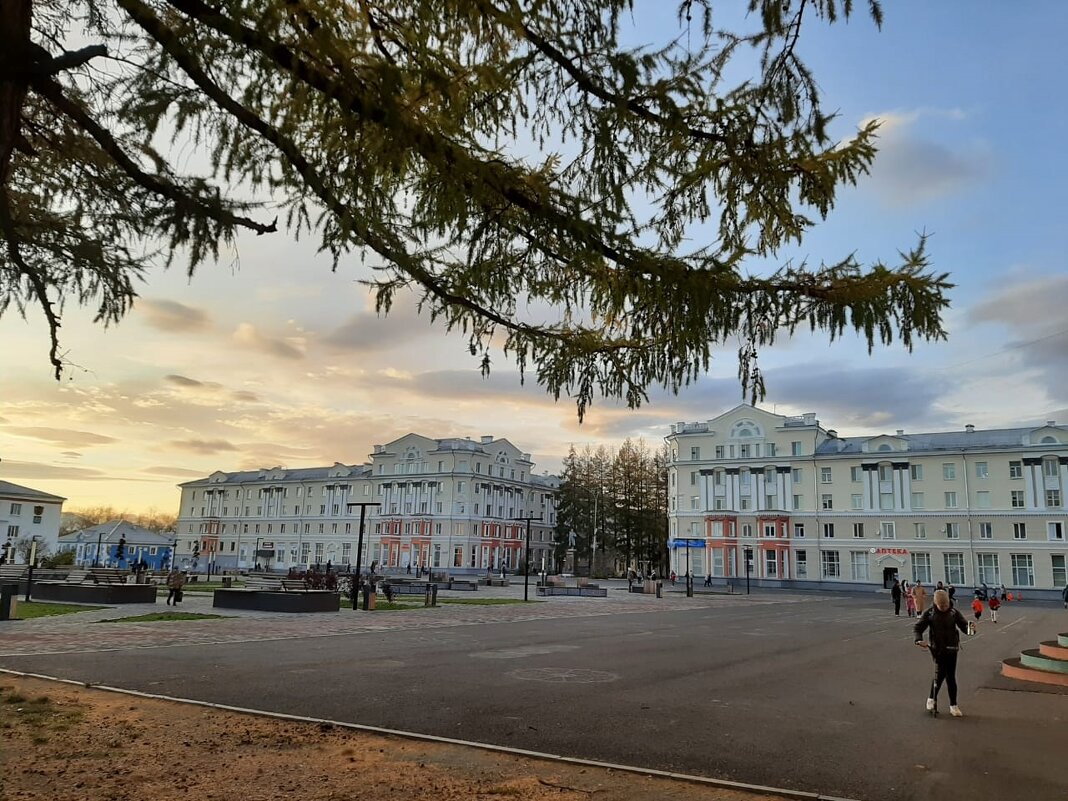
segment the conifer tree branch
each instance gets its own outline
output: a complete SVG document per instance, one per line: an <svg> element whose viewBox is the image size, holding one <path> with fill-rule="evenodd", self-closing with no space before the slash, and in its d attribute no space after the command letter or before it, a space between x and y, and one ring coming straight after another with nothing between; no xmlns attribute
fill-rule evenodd
<svg viewBox="0 0 1068 801"><path fill-rule="evenodd" d="M178 208L188 209L228 226L247 228L260 234L277 232L277 223L264 224L249 218L234 214L222 207L214 208L203 199L189 193L165 178L146 172L129 156L115 137L78 104L66 95L62 86L49 77L39 77L31 80L31 87L36 93L49 100L57 109L74 122L100 146L128 176L143 188L170 201Z"/></svg>

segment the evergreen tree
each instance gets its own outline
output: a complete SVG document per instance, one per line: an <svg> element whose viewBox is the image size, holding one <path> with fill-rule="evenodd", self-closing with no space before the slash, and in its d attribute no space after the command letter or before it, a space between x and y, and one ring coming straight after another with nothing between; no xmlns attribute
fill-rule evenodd
<svg viewBox="0 0 1068 801"><path fill-rule="evenodd" d="M853 328L870 345L942 337L947 276L930 271L922 239L894 266L833 257L817 266L787 263L771 273L754 272L753 258L773 261L832 209L839 187L855 183L875 157L873 122L841 142L832 137L815 80L795 48L804 25L830 23L852 14L852 0L748 0L747 30L723 31L713 25L713 0L679 1L680 37L661 46L627 47L622 40L631 0L410 0L404 3L367 0L3 0L0 20L0 311L41 308L51 331L51 361L58 377L63 365L58 332L65 302L92 305L103 324L120 319L135 298L135 283L153 264L178 262L191 272L243 230L313 236L336 263L374 253L378 309L386 312L399 289L415 289L425 313L468 336L471 351L488 371L491 339L503 337L506 353L556 396L571 395L581 414L598 393L640 404L650 384L676 389L706 371L715 348L738 341L742 382L754 397L763 393L756 353L783 334L807 326L835 337ZM192 143L207 158L201 174L186 168L179 145ZM735 56L755 51L758 67L746 75ZM869 13L881 25L879 0L868 0ZM276 212L250 201L270 201Z"/></svg>

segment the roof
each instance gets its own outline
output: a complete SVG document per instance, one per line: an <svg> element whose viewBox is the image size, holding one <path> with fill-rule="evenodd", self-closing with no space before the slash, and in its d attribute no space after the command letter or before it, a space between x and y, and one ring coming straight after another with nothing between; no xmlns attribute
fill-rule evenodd
<svg viewBox="0 0 1068 801"><path fill-rule="evenodd" d="M99 539L102 543L114 543L123 537L129 544L154 545L171 545L174 540L173 535L169 536L134 524L124 520L111 520L79 531L61 535L58 540L62 543L87 542L95 542Z"/></svg>
<svg viewBox="0 0 1068 801"><path fill-rule="evenodd" d="M883 436L907 442L907 452L941 452L969 450L1033 448L1037 446L1025 444L1025 438L1043 426L1020 428L904 434L891 434L870 436L842 437L827 440L821 443L817 450L817 455L852 454L870 453L862 450L863 444ZM873 452L869 454L884 456L885 452ZM1065 427L1056 427L1063 431Z"/></svg>
<svg viewBox="0 0 1068 801"><path fill-rule="evenodd" d="M5 497L22 498L52 502L63 502L67 500L66 498L12 483L4 480L0 480L0 497Z"/></svg>
<svg viewBox="0 0 1068 801"><path fill-rule="evenodd" d="M365 464L355 465L335 465L306 468L284 468L278 467L226 473L219 471L207 477L179 484L180 487L221 484L235 484L262 481L268 482L277 481L328 480L334 478L355 478L370 475L370 466ZM346 476L337 476L338 468L351 470L351 474ZM281 473L281 477L270 477Z"/></svg>

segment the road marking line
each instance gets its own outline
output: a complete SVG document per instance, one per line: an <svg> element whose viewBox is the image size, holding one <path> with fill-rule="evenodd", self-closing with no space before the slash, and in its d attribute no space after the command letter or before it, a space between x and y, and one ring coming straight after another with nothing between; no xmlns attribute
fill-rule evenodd
<svg viewBox="0 0 1068 801"><path fill-rule="evenodd" d="M1022 616L1016 620L1006 625L998 628L1000 631L1004 631L1022 621L1026 619L1026 616Z"/></svg>
<svg viewBox="0 0 1068 801"><path fill-rule="evenodd" d="M0 668L0 674L38 679L143 698L179 703L281 720L332 725L339 728L379 735L459 746L572 765L612 770L746 792L778 795L786 798L804 801L858 801L849 798L727 780L560 755L518 748L355 723L255 709L145 692L100 684L94 684L46 675Z"/></svg>

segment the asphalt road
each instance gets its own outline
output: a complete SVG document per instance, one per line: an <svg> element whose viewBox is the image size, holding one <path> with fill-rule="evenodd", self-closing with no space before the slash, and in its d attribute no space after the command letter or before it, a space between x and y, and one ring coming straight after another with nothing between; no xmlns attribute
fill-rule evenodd
<svg viewBox="0 0 1068 801"><path fill-rule="evenodd" d="M758 606L743 599L717 608L370 633L293 640L1 658L0 666L175 696L359 723L873 801L965 797L1064 801L1068 790L1068 695L1030 692L997 676L998 661L1068 628L1068 613L1049 607L1018 607L1004 611L999 625L987 624L965 646L958 671L963 719L950 718L944 694L942 716L933 720L922 709L933 666L927 653L913 646L910 621L871 601L813 597Z"/></svg>

